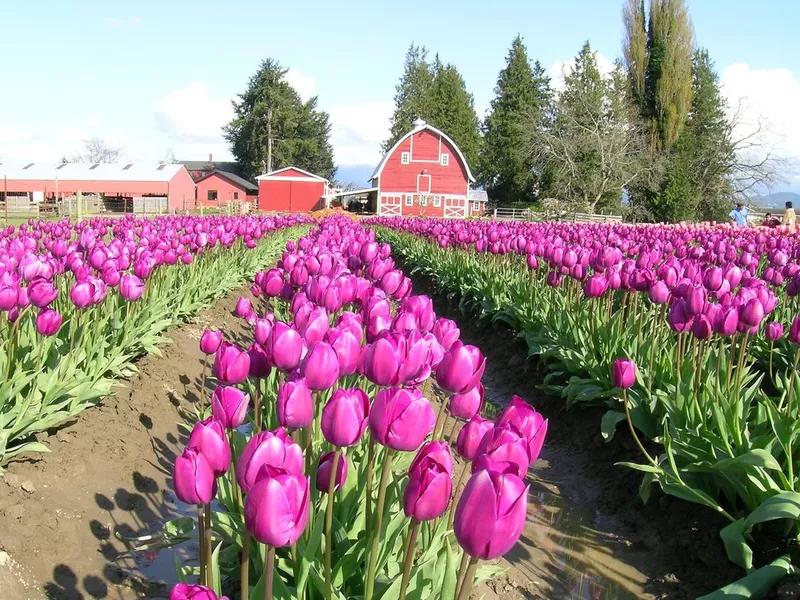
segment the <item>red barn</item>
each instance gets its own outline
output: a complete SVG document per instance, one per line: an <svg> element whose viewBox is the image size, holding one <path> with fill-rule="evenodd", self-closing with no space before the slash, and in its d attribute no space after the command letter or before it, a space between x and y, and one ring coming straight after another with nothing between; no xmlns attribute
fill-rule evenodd
<svg viewBox="0 0 800 600"><path fill-rule="evenodd" d="M371 181L376 190L376 210L378 215L389 216L412 216L421 215L435 217L464 218L484 211L470 206L470 186L475 180L461 151L446 134L418 119L414 124L414 129L401 138L383 158L374 171ZM485 208L485 199L478 202Z"/></svg>
<svg viewBox="0 0 800 600"><path fill-rule="evenodd" d="M326 198L331 192L330 182L326 179L308 172L296 167L286 167L257 177L258 185L258 204L260 210L276 212L308 212L323 209L326 205Z"/></svg>
<svg viewBox="0 0 800 600"><path fill-rule="evenodd" d="M251 202L254 207L257 202L258 187L249 181L233 173L218 170L214 170L203 175L196 180L196 206L212 207L223 206L232 202Z"/></svg>

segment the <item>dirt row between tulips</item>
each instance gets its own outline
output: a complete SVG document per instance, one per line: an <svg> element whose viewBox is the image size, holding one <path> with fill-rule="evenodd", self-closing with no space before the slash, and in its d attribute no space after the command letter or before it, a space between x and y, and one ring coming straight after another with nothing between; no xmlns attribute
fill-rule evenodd
<svg viewBox="0 0 800 600"><path fill-rule="evenodd" d="M140 373L120 386L116 395L40 439L54 452L10 465L0 479L0 586L2 597L16 600L166 597L169 581L174 581L174 551L149 552L131 556L117 533L128 537L156 531L161 523L185 510L171 492L171 466L186 441L178 426L181 409L196 403L203 361L197 345L201 331L210 325L241 336L241 322L231 314L241 289L201 313L195 322L169 331L173 343L162 348L164 357L148 356L136 363ZM550 432L542 456L530 472L531 500L528 523L521 540L503 562L509 573L477 588L475 596L495 600L574 598L694 598L734 579L739 573L727 564L718 541L718 522L705 510L664 497L643 508L636 496L638 475L612 465L616 460L635 458L633 447L624 441L605 445L599 437L599 411L563 412L563 401L544 398L534 385L538 378L526 370L524 349L509 331L477 329L470 319L451 314L460 324L465 341L479 345L489 357L484 382L489 400L502 405L514 392L528 399L550 418ZM437 313L448 315L447 303L436 302ZM180 552L193 552L191 543Z"/></svg>

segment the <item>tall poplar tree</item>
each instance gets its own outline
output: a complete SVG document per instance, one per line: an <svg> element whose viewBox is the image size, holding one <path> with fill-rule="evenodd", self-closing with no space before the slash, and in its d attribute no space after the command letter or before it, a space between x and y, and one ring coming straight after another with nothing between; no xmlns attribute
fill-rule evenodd
<svg viewBox="0 0 800 600"><path fill-rule="evenodd" d="M396 87L394 112L391 118L390 133L389 137L382 145L383 152L387 152L404 135L410 130L413 121L417 118L427 119L431 111L430 106L430 94L434 81L434 73L427 59L428 52L426 48L417 46L412 43L406 54L403 73L399 82Z"/></svg>
<svg viewBox="0 0 800 600"><path fill-rule="evenodd" d="M537 199L541 174L536 172L530 153L525 150L530 136L529 125L543 129L548 123L552 98L549 79L539 61L531 64L522 38L518 35L513 41L506 59L506 66L499 74L490 110L483 123L483 134L478 171L480 180L492 199L503 203L532 202Z"/></svg>

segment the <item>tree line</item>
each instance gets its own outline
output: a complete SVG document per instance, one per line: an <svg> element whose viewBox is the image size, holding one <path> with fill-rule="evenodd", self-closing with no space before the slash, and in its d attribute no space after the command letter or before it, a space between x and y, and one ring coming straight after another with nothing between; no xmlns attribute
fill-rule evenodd
<svg viewBox="0 0 800 600"><path fill-rule="evenodd" d="M456 143L492 201L497 203L551 206L588 211L623 212L639 221L724 220L733 202L748 197L760 186L779 180L779 161L764 146L760 127L743 137L736 138L738 111L730 117L717 72L707 50L696 45L692 23L684 0L625 0L622 13L624 32L621 55L609 73L601 73L595 52L587 40L565 71L563 84L556 89L539 60L532 60L520 35L512 41L485 117L479 119L473 98L456 66L412 43L406 54L384 151L388 151L420 118L447 133ZM234 105L235 117L223 131L246 176L293 164L331 179L335 174L328 113L317 108L317 97L304 102L285 78L287 70L272 59L264 61Z"/></svg>

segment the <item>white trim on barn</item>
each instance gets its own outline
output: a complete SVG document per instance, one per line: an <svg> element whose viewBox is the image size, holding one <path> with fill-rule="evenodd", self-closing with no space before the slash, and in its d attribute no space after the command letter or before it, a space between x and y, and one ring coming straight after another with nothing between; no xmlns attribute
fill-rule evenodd
<svg viewBox="0 0 800 600"><path fill-rule="evenodd" d="M255 178L257 180L271 180L294 181L307 181L310 179L328 183L329 180L317 175L316 175L297 167L290 166L277 170L271 172L267 174L263 174ZM283 176L279 174L289 170L296 171L302 173L308 177L290 176Z"/></svg>

